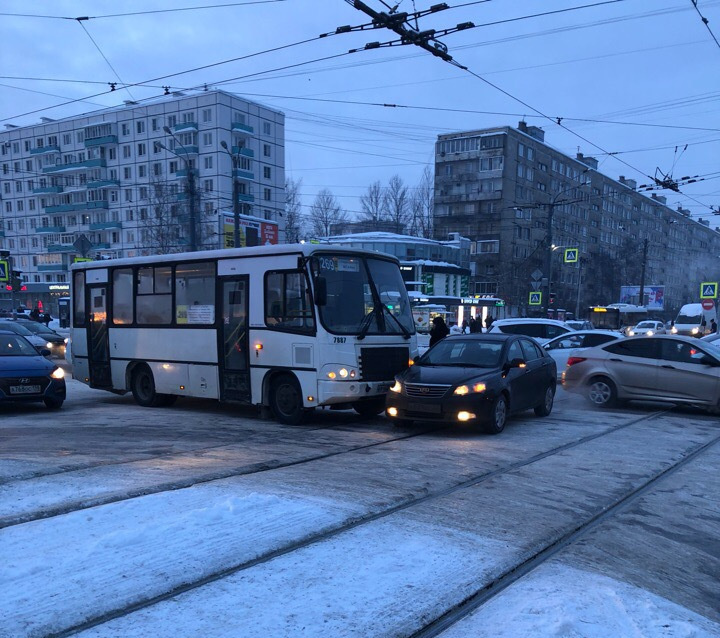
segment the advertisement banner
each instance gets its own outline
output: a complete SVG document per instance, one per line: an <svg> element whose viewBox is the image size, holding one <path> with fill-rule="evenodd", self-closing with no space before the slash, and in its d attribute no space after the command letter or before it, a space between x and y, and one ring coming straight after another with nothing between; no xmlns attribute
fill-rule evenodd
<svg viewBox="0 0 720 638"><path fill-rule="evenodd" d="M622 286L619 303L623 303L639 305L644 305L650 310L664 310L664 290L665 286L644 286L644 295L646 299L646 303L644 304L639 300L640 286Z"/></svg>
<svg viewBox="0 0 720 638"><path fill-rule="evenodd" d="M278 243L278 224L275 222L245 215L239 215L240 241L240 247L247 247L267 245L274 245ZM228 248L234 247L233 235L234 235L234 218L232 213L223 213L220 217L220 221L221 227L220 231L224 238L223 247Z"/></svg>

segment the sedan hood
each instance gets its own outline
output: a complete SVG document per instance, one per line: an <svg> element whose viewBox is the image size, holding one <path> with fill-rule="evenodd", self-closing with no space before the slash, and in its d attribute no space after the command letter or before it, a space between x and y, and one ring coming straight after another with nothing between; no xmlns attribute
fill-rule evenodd
<svg viewBox="0 0 720 638"><path fill-rule="evenodd" d="M0 358L0 374L3 376L28 375L48 374L57 366L42 356L4 356Z"/></svg>
<svg viewBox="0 0 720 638"><path fill-rule="evenodd" d="M460 384L472 380L478 380L498 372L497 368L460 367L442 366L429 366L413 365L399 377L403 382L423 384L440 384L451 385Z"/></svg>

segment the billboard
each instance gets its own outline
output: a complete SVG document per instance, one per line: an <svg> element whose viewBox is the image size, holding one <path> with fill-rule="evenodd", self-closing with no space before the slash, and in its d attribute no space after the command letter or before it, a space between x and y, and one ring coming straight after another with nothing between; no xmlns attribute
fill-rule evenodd
<svg viewBox="0 0 720 638"><path fill-rule="evenodd" d="M240 239L240 247L247 247L267 245L274 245L278 243L278 225L276 222L245 215L239 215ZM234 217L232 213L223 212L220 216L220 232L223 237L223 248L234 248L233 234L234 236Z"/></svg>
<svg viewBox="0 0 720 638"><path fill-rule="evenodd" d="M639 305L645 305L648 310L664 310L664 290L665 286L644 286L644 294L646 301L644 304L639 300L640 286L622 286L620 296L619 302L623 303Z"/></svg>

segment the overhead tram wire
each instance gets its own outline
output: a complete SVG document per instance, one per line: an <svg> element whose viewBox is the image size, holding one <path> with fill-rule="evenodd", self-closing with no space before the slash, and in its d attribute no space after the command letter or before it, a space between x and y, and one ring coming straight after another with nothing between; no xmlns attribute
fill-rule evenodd
<svg viewBox="0 0 720 638"><path fill-rule="evenodd" d="M692 4L699 16L701 20L706 27L716 45L720 48L720 43L715 35L709 25L709 20L701 13L699 8L697 4L697 0L690 0Z"/></svg>
<svg viewBox="0 0 720 638"><path fill-rule="evenodd" d="M105 61L120 83L125 84L125 83L95 40L89 32L83 23L84 18L77 18L77 22L81 27L95 47ZM130 91L129 87L123 87L133 101L135 101L135 99Z"/></svg>
<svg viewBox="0 0 720 638"><path fill-rule="evenodd" d="M123 17L162 13L171 13L185 11L199 10L221 8L282 2L286 2L288 0L246 0L248 1L223 4L199 6L193 7L182 7L170 9L151 10L147 11L122 13L118 14L108 14L96 16L86 16L85 19L97 19ZM0 12L0 16L11 17L23 17L53 19L68 20L77 20L77 17L33 14L20 14L16 13Z"/></svg>
<svg viewBox="0 0 720 638"><path fill-rule="evenodd" d="M181 71L126 85L122 88L144 86L150 83L231 63L236 62L271 53L316 41L335 34L330 34L324 34L296 42L233 58ZM46 107L0 119L0 121L6 121L88 100L97 97L104 96L114 91L108 90L80 98L72 99L52 106ZM304 65L345 56L349 54L345 53L328 56L290 65L248 75L247 77L251 77L265 73L269 73L286 68L294 68ZM141 101L152 100L163 96L155 96ZM246 77L240 75L238 79L233 77L232 81Z"/></svg>

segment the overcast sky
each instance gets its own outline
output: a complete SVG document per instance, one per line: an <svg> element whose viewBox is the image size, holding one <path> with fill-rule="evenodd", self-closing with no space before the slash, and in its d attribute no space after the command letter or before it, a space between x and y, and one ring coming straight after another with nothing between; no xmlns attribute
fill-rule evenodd
<svg viewBox="0 0 720 638"><path fill-rule="evenodd" d="M646 184L658 169L675 177L704 175L707 179L681 187L682 194L663 191L672 205L680 204L706 219L720 204L720 47L700 18L705 16L714 35L720 40L720 0L672 0L583 0L447 0L452 8L420 20L420 29L444 29L469 20L478 27L441 38L453 57L476 76L408 46L347 53L372 41L389 42L397 37L381 29L314 39L341 26L368 23L368 18L344 0L259 0L232 3L166 0L117 1L48 1L4 0L0 5L0 124L30 125L42 117L65 117L162 94L164 84L176 89L214 86L278 108L286 114L286 175L303 181L303 203L308 207L319 189L327 186L350 213L360 210L359 196L377 179L384 183L397 172L410 187L418 183L424 166L433 163L433 144L438 134L501 125L517 126L519 118L546 129L546 142L572 156L578 151L598 158L601 171L616 179L620 174ZM402 0L400 11L424 10L439 0ZM110 93L108 82L149 83ZM228 61L309 39L313 41L274 52ZM382 0L364 0L372 9L383 10ZM35 16L92 17L88 21ZM606 120L619 123L582 122L571 118ZM398 104L410 108L390 108L368 104ZM212 68L180 73L215 63ZM141 15L105 16L150 11ZM554 10L552 15L527 17ZM553 120L562 117L562 129Z"/></svg>

